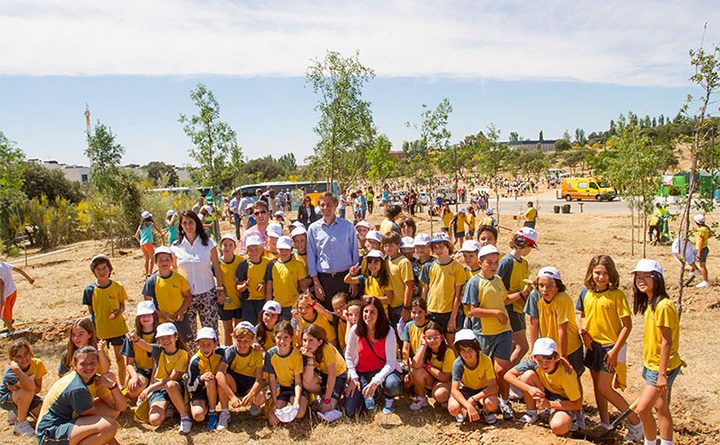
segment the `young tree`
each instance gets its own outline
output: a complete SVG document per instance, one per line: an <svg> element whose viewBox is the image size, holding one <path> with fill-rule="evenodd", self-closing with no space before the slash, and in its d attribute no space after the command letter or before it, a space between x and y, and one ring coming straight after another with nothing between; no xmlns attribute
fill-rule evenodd
<svg viewBox="0 0 720 445"><path fill-rule="evenodd" d="M706 51L702 46L695 50L689 51L691 65L695 68L695 74L689 79L702 89L702 95L699 99L698 117L696 121L693 133L691 149L690 184L685 200L684 209L681 215L680 228L681 239L688 243L689 219L694 193L697 187L697 175L699 160L703 158L707 159L709 153L711 158L715 150L714 143L715 125L708 125L707 117L709 104L720 86L720 46L716 45L712 50ZM680 313L682 313L682 301L684 286L685 264L683 260L680 273L678 303ZM686 114L694 98L690 94L682 111Z"/></svg>
<svg viewBox="0 0 720 445"><path fill-rule="evenodd" d="M25 167L24 154L17 146L15 142L10 140L0 131L0 235L5 242L9 244L14 242L15 235L18 228L17 224L19 223L18 213L25 198L23 191L24 178L23 173Z"/></svg>
<svg viewBox="0 0 720 445"><path fill-rule="evenodd" d="M198 163L199 169L194 170L194 176L202 186L210 186L214 192L228 180L227 160L233 152L235 158L240 148L236 139L236 133L228 124L220 119L220 107L212 91L203 84L199 84L191 91L190 96L198 111L198 115L188 116L180 114L179 121L183 125L183 130L190 139L194 147L189 149L189 154Z"/></svg>
<svg viewBox="0 0 720 445"><path fill-rule="evenodd" d="M497 216L498 224L500 223L499 192L500 186L499 175L506 167L509 156L509 150L507 146L499 142L500 133L492 123L487 127L487 134L478 134L478 152L476 156L477 169L480 174L490 178L492 187L496 198L496 203L495 207Z"/></svg>
<svg viewBox="0 0 720 445"><path fill-rule="evenodd" d="M147 171L148 178L153 181L154 186L170 187L178 186L179 180L175 167L167 164L161 161L152 161L143 168Z"/></svg>
<svg viewBox="0 0 720 445"><path fill-rule="evenodd" d="M397 172L398 166L398 160L390 154L392 143L384 134L377 137L373 146L367 153L367 157L369 169L367 175L370 180L376 183L383 182Z"/></svg>
<svg viewBox="0 0 720 445"><path fill-rule="evenodd" d="M92 180L99 191L104 193L113 191L116 186L116 180L119 174L121 161L125 151L124 147L115 141L115 135L110 128L98 120L94 128L94 132L90 135L85 153L90 161L92 173Z"/></svg>
<svg viewBox="0 0 720 445"><path fill-rule="evenodd" d="M359 52L346 58L336 51L328 51L322 60L313 60L306 73L306 81L320 98L314 109L320 113L320 118L314 130L320 139L314 149L314 154L308 158L310 169L330 183L337 180L341 190L347 189L358 177L366 171L367 159L366 153L373 144L375 131L370 105L363 97L363 88L374 76L374 70L359 63Z"/></svg>

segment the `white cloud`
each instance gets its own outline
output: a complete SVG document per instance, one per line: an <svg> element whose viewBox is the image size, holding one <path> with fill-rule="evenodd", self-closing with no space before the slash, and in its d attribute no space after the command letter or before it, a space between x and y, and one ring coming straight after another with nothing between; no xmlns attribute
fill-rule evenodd
<svg viewBox="0 0 720 445"><path fill-rule="evenodd" d="M698 46L704 21L709 21L706 42L720 41L720 9L715 0L685 2L625 1L471 1L451 0L432 3L420 0L360 1L258 1L128 0L124 1L6 0L0 4L0 75L181 75L302 76L311 58L321 57L328 48L348 54L360 50L362 62L374 68L379 76L443 76L500 79L559 79L633 85L677 85L686 83L689 73L687 49Z"/></svg>

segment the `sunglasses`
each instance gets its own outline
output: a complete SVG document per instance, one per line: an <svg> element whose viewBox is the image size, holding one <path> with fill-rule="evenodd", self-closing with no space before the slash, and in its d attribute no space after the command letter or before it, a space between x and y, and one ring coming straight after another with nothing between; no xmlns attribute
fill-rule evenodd
<svg viewBox="0 0 720 445"><path fill-rule="evenodd" d="M259 215L269 213L266 211L257 211L252 214L256 215Z"/></svg>

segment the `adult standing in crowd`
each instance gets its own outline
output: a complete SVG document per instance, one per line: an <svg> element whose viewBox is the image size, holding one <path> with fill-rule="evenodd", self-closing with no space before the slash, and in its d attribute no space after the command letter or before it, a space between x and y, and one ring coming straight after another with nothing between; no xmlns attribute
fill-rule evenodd
<svg viewBox="0 0 720 445"><path fill-rule="evenodd" d="M385 214L386 218L382 222L380 226L380 231L383 236L386 236L393 232L400 234L400 229L397 223L396 224L396 220L400 215L402 210L400 206L396 204L387 204L385 208Z"/></svg>
<svg viewBox="0 0 720 445"><path fill-rule="evenodd" d="M256 224L245 231L240 241L240 245L239 254L242 256L247 256L246 243L247 238L252 235L258 235L263 242L264 248L267 244L267 229L270 218L269 210L267 202L263 200L257 200L253 205L253 210L252 215L254 216Z"/></svg>
<svg viewBox="0 0 720 445"><path fill-rule="evenodd" d="M232 217L233 223L235 227L235 231L236 239L240 239L240 233L241 221L243 213L243 209L240 205L241 201L241 193L240 189L235 189L233 192L233 197L229 203L229 211Z"/></svg>
<svg viewBox="0 0 720 445"><path fill-rule="evenodd" d="M527 205L527 209L525 213L525 220L523 226L528 227L534 229L536 225L536 221L538 216L538 211L533 205L533 201L528 201Z"/></svg>
<svg viewBox="0 0 720 445"><path fill-rule="evenodd" d="M368 187L368 191L366 194L366 198L368 213L371 214L373 213L374 199L374 192L372 187Z"/></svg>
<svg viewBox="0 0 720 445"><path fill-rule="evenodd" d="M297 214L297 220L301 222L306 228L312 223L318 220L320 216L316 214L315 208L312 204L310 196L305 195L302 200L301 204L298 209Z"/></svg>
<svg viewBox="0 0 720 445"><path fill-rule="evenodd" d="M189 284L192 297L191 303L187 313L189 324L193 340L197 330L196 318L199 316L202 327L212 327L217 333L218 325L218 304L224 304L225 300L224 288L222 284L222 276L215 242L206 233L197 215L189 210L182 213L180 220L179 238L171 247L174 256L175 268L185 277ZM216 286L214 277L218 277L218 285Z"/></svg>
<svg viewBox="0 0 720 445"><path fill-rule="evenodd" d="M337 292L349 292L349 286L344 283L344 278L351 266L359 263L358 247L355 228L348 220L336 217L335 212L338 205L338 198L330 192L325 192L319 199L319 205L323 218L309 225L307 237L307 253L308 271L314 284L316 298L328 309L332 310L331 299Z"/></svg>

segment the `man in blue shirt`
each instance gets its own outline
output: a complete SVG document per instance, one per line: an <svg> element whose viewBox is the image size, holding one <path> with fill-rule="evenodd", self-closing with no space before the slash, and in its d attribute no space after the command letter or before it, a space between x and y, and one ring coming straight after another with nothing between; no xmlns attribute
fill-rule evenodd
<svg viewBox="0 0 720 445"><path fill-rule="evenodd" d="M319 205L323 218L311 224L308 229L307 238L307 253L308 271L314 283L315 296L327 309L332 310L331 299L337 292L349 292L350 288L343 280L349 268L359 262L358 246L355 229L352 223L344 219L336 217L335 212L338 205L338 198L329 191L319 197Z"/></svg>

